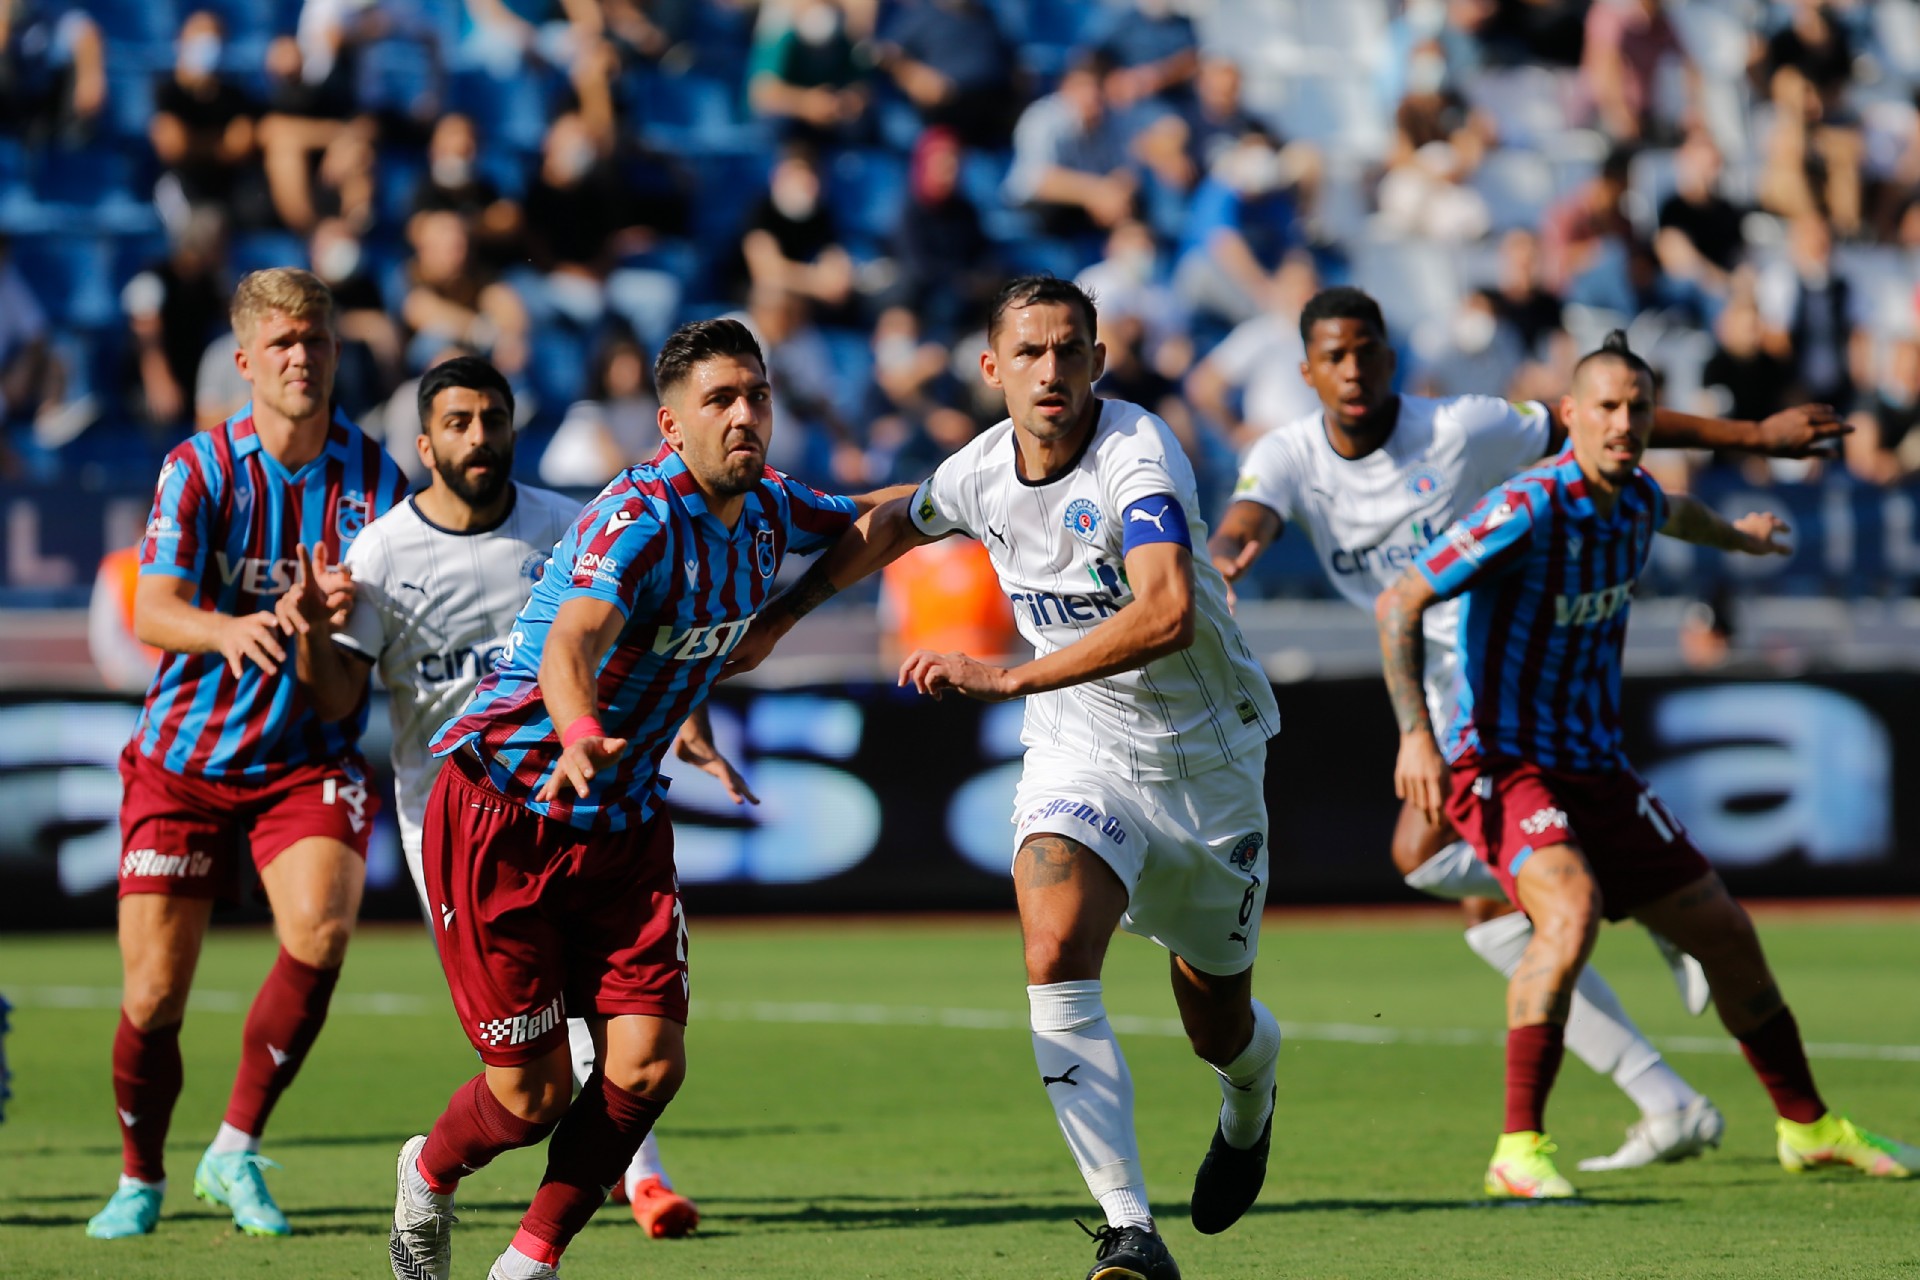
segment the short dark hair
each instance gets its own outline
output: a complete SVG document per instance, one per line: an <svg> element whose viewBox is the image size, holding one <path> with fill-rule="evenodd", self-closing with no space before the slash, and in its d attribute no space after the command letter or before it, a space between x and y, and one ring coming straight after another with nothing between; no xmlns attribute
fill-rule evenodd
<svg viewBox="0 0 1920 1280"><path fill-rule="evenodd" d="M987 333L989 346L998 334L1006 311L1041 304L1062 304L1078 309L1087 326L1090 341L1098 331L1098 315L1094 294L1073 281L1061 279L1050 274L1035 274L1017 277L1004 284L995 296L989 313Z"/></svg>
<svg viewBox="0 0 1920 1280"><path fill-rule="evenodd" d="M750 357L765 371L766 363L761 347L751 330L740 321L728 317L691 322L680 326L663 343L654 365L654 381L656 392L663 398L689 377L694 367L703 361L719 356Z"/></svg>
<svg viewBox="0 0 1920 1280"><path fill-rule="evenodd" d="M1578 386L1583 372L1589 365L1605 361L1617 361L1635 373L1644 375L1657 384L1657 378L1652 367L1643 357L1631 350L1626 332L1616 328L1608 334L1599 348L1582 356L1573 368L1571 385Z"/></svg>
<svg viewBox="0 0 1920 1280"><path fill-rule="evenodd" d="M1313 326L1322 321L1355 320L1367 325L1384 341L1388 338L1387 327L1378 303L1364 291L1350 286L1335 286L1316 293L1302 310L1299 322L1300 335L1304 346L1311 346Z"/></svg>
<svg viewBox="0 0 1920 1280"><path fill-rule="evenodd" d="M420 380L417 391L417 403L421 430L426 432L431 422L433 402L439 393L451 387L494 392L500 397L510 418L515 412L514 394L505 376L485 358L477 355L460 355L442 362L429 369Z"/></svg>

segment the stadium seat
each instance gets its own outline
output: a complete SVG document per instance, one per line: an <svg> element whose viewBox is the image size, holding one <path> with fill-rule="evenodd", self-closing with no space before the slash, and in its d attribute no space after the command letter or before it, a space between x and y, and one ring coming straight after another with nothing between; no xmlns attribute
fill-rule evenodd
<svg viewBox="0 0 1920 1280"><path fill-rule="evenodd" d="M300 6L299 0L191 0L185 11L210 10L221 18L229 38L266 38L293 31L297 24Z"/></svg>
<svg viewBox="0 0 1920 1280"><path fill-rule="evenodd" d="M120 312L117 291L121 281L114 277L114 242L105 238L55 233L20 237L15 243L12 258L54 324L96 328L117 322Z"/></svg>
<svg viewBox="0 0 1920 1280"><path fill-rule="evenodd" d="M1509 148L1536 148L1561 133L1569 126L1564 104L1569 86L1562 74L1542 67L1524 67L1484 71L1471 78L1464 90L1472 107L1487 114L1496 125L1501 142Z"/></svg>
<svg viewBox="0 0 1920 1280"><path fill-rule="evenodd" d="M1327 149L1349 149L1374 159L1384 155L1389 131L1369 82L1349 72L1303 71L1284 77L1284 94L1273 104L1281 130L1288 137L1312 141Z"/></svg>
<svg viewBox="0 0 1920 1280"><path fill-rule="evenodd" d="M244 232L233 238L229 253L229 265L235 279L257 269L291 266L309 267L306 245L299 237L291 233L275 231Z"/></svg>
<svg viewBox="0 0 1920 1280"><path fill-rule="evenodd" d="M632 123L639 135L650 144L685 153L740 147L746 139L759 137L758 128L740 122L736 109L738 95L731 83L696 71L677 75L650 73L637 76L637 91L632 96Z"/></svg>
<svg viewBox="0 0 1920 1280"><path fill-rule="evenodd" d="M586 370L589 352L584 340L567 326L555 324L538 326L533 332L530 357L526 375L543 409L562 411L584 393Z"/></svg>
<svg viewBox="0 0 1920 1280"><path fill-rule="evenodd" d="M1430 243L1366 236L1352 246L1353 284L1377 298L1392 331L1406 336L1421 323L1450 315L1462 292L1458 261L1447 247Z"/></svg>
<svg viewBox="0 0 1920 1280"><path fill-rule="evenodd" d="M130 140L146 138L154 107L154 90L156 71L150 68L146 58L133 52L114 49L109 51L106 63L108 86L107 119L113 135Z"/></svg>
<svg viewBox="0 0 1920 1280"><path fill-rule="evenodd" d="M117 197L124 199L134 196L136 158L129 154L129 149L119 145L96 144L80 149L49 148L43 154L36 186L39 199L46 203L87 207L101 204ZM139 196L144 198L149 192L140 191Z"/></svg>
<svg viewBox="0 0 1920 1280"><path fill-rule="evenodd" d="M1644 236L1651 236L1657 228L1658 209L1675 191L1675 151L1668 149L1648 149L1636 153L1629 167L1629 190L1626 207L1638 231Z"/></svg>
<svg viewBox="0 0 1920 1280"><path fill-rule="evenodd" d="M107 41L161 49L170 52L173 39L178 29L181 14L173 0L94 0L86 8L99 23Z"/></svg>
<svg viewBox="0 0 1920 1280"><path fill-rule="evenodd" d="M482 69L454 70L449 79L449 107L472 118L485 146L507 146L523 151L537 150L543 140L553 98L548 77L529 68L507 79L497 79Z"/></svg>
<svg viewBox="0 0 1920 1280"><path fill-rule="evenodd" d="M1497 232L1518 228L1537 228L1543 215L1555 196L1555 176L1551 164L1537 152L1513 147L1503 147L1490 153L1472 178L1472 185L1485 200L1492 216L1492 229Z"/></svg>
<svg viewBox="0 0 1920 1280"><path fill-rule="evenodd" d="M834 158L826 175L826 201L843 235L866 237L883 244L891 237L898 225L907 196L907 164L901 156L882 150L846 151Z"/></svg>

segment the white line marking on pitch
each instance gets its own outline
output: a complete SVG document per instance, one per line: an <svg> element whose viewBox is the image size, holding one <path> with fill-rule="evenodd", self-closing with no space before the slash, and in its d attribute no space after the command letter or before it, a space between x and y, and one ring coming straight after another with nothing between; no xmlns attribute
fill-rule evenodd
<svg viewBox="0 0 1920 1280"><path fill-rule="evenodd" d="M916 1026L967 1030L1022 1031L1029 1029L1025 1014L1007 1010L828 1002L693 1001L691 1013L696 1020L853 1026ZM1283 1036L1299 1041L1368 1045L1493 1046L1505 1044L1504 1032L1463 1028L1398 1028L1374 1024L1282 1022ZM20 1008L101 1009L118 1007L120 989L94 986L31 986L1 990ZM377 1016L422 1016L446 1010L447 1002L414 994L345 993L332 1000L332 1012ZM1808 1055L1819 1058L1920 1062L1920 1045L1807 1042ZM1179 1019L1115 1014L1109 1018L1115 1030L1125 1035L1185 1038ZM1738 1051L1730 1037L1668 1036L1653 1039L1660 1049L1674 1053L1727 1055ZM249 993L196 989L189 1000L189 1010L207 1013L244 1013L253 1001Z"/></svg>

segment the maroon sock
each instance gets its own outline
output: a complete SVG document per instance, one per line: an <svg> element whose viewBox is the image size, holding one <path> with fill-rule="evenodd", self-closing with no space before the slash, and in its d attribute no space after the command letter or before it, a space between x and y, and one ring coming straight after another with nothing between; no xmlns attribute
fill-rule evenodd
<svg viewBox="0 0 1920 1280"><path fill-rule="evenodd" d="M1544 1131L1544 1108L1564 1055L1564 1027L1551 1024L1537 1024L1508 1030L1506 1051L1506 1117L1503 1132Z"/></svg>
<svg viewBox="0 0 1920 1280"><path fill-rule="evenodd" d="M1770 1096L1779 1117L1799 1123L1813 1123L1826 1113L1826 1107L1815 1086L1795 1018L1784 1006L1763 1025L1738 1038L1746 1058Z"/></svg>
<svg viewBox="0 0 1920 1280"><path fill-rule="evenodd" d="M513 1242L514 1247L538 1261L556 1264L571 1238L586 1225L619 1178L666 1105L611 1084L597 1071L577 1095L555 1133L544 1178Z"/></svg>
<svg viewBox="0 0 1920 1280"><path fill-rule="evenodd" d="M113 1044L113 1084L123 1143L123 1173L143 1181L158 1182L164 1178L164 1146L173 1109L181 1091L183 1075L179 1038L181 1023L140 1030L122 1012Z"/></svg>
<svg viewBox="0 0 1920 1280"><path fill-rule="evenodd" d="M282 948L248 1013L243 1032L242 1054L224 1120L240 1131L256 1137L262 1134L272 1109L291 1082L324 1023L330 999L339 976L339 969L320 969L304 964Z"/></svg>
<svg viewBox="0 0 1920 1280"><path fill-rule="evenodd" d="M429 1187L438 1194L450 1194L463 1176L475 1172L506 1151L533 1145L544 1139L554 1129L553 1123L538 1123L520 1118L500 1103L489 1088L483 1071L455 1090L443 1114L433 1126L416 1164Z"/></svg>

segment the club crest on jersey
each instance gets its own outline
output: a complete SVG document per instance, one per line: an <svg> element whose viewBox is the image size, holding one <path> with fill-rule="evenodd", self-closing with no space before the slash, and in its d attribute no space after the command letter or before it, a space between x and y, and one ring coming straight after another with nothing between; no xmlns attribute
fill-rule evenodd
<svg viewBox="0 0 1920 1280"><path fill-rule="evenodd" d="M535 551L523 562L520 571L522 577L529 582L536 584L543 578L549 558L549 553Z"/></svg>
<svg viewBox="0 0 1920 1280"><path fill-rule="evenodd" d="M339 537L343 542L355 539L373 517L371 498L367 495L357 491L345 491L339 500L336 510L336 529Z"/></svg>
<svg viewBox="0 0 1920 1280"><path fill-rule="evenodd" d="M1242 837L1234 846L1229 854L1229 860L1234 868L1244 873L1251 873L1265 839L1261 833L1255 832Z"/></svg>
<svg viewBox="0 0 1920 1280"><path fill-rule="evenodd" d="M1441 488L1441 478L1437 470L1429 466L1419 466L1409 473L1405 482L1408 493L1414 497L1423 498L1431 496Z"/></svg>
<svg viewBox="0 0 1920 1280"><path fill-rule="evenodd" d="M774 536L772 527L762 526L756 530L754 540L754 563L759 574L763 579L772 578L776 567Z"/></svg>
<svg viewBox="0 0 1920 1280"><path fill-rule="evenodd" d="M1090 545L1095 541L1102 518L1099 508L1091 499L1076 498L1067 505L1064 515L1064 525L1081 541Z"/></svg>

